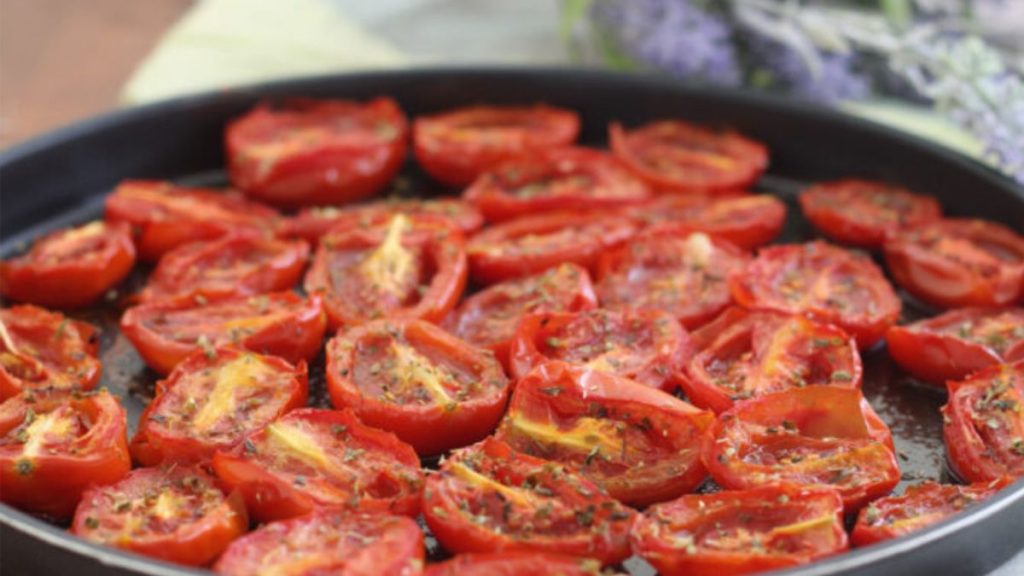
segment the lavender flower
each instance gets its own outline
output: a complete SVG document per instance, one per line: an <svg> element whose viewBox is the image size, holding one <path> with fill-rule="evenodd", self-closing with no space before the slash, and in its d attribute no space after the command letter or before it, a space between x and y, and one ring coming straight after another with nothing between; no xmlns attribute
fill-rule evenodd
<svg viewBox="0 0 1024 576"><path fill-rule="evenodd" d="M816 69L812 69L807 60L794 50L784 44L758 38L753 40L755 47L752 51L760 64L772 74L772 84L780 84L794 94L812 100L830 103L845 99L859 99L869 95L871 88L870 81L855 70L856 56L851 53L843 54L822 52L817 55L818 63Z"/></svg>

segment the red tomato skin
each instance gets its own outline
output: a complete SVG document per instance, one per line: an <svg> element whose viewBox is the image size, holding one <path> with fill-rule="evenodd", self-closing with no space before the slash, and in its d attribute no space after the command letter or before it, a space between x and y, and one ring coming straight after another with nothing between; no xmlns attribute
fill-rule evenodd
<svg viewBox="0 0 1024 576"><path fill-rule="evenodd" d="M519 551L460 554L449 560L427 566L423 576L537 576L547 574L562 576L598 576L602 574L600 563L594 560L561 554Z"/></svg>
<svg viewBox="0 0 1024 576"><path fill-rule="evenodd" d="M484 224L483 215L472 205L461 200L446 197L430 200L415 199L401 200L386 199L341 207L330 206L306 208L286 220L284 228L284 236L302 238L314 246L332 229L349 229L384 224L397 214L404 214L412 219L435 219L458 229L465 235L470 235L480 229Z"/></svg>
<svg viewBox="0 0 1024 576"><path fill-rule="evenodd" d="M697 232L701 232L749 251L772 242L780 233L785 223L787 212L786 204L776 197L768 194L754 194L735 192L723 192L713 196L695 195L663 195L631 209L631 216L642 225L645 232L675 236L685 236Z"/></svg>

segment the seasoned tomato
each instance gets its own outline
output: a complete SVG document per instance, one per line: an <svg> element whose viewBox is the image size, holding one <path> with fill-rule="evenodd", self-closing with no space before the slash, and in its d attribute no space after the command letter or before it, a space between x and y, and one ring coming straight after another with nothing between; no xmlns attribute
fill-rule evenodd
<svg viewBox="0 0 1024 576"><path fill-rule="evenodd" d="M213 566L214 572L228 576L257 576L271 574L294 576L313 576L331 574L346 576L412 576L421 572L424 561L424 536L416 522L403 516L357 514L338 510L322 510L297 518L267 524L233 542Z"/></svg>
<svg viewBox="0 0 1024 576"><path fill-rule="evenodd" d="M243 505L237 496L226 497L207 474L200 469L183 466L171 466L166 468L145 468L134 470L117 483L94 487L86 491L75 513L70 533L91 541L175 563L198 566L208 565L235 539L245 533L248 523Z"/></svg>
<svg viewBox="0 0 1024 576"><path fill-rule="evenodd" d="M95 221L82 226L58 230L39 239L26 254L10 260L0 261L0 294L14 300L55 308L75 308L87 306L97 300L126 277L134 266L136 253L128 225Z"/></svg>
<svg viewBox="0 0 1024 576"><path fill-rule="evenodd" d="M476 282L485 285L509 279L536 274L559 264L569 262L591 269L600 255L623 244L635 234L635 224L615 214L584 214L561 212L553 212L504 222L486 229L470 238L466 248L471 274Z"/></svg>
<svg viewBox="0 0 1024 576"><path fill-rule="evenodd" d="M738 491L688 495L673 501L657 505L644 512L635 524L631 536L635 552L654 566L662 576L726 576L762 572L803 564L844 551L848 548L847 536L843 526L842 501L836 491L830 489L779 484Z"/></svg>
<svg viewBox="0 0 1024 576"><path fill-rule="evenodd" d="M711 238L701 232L682 237L656 234L644 234L617 250L604 254L598 262L596 291L602 307L664 310L674 315L685 328L694 329L714 318L732 302L727 279L731 273L742 270L750 260L748 255L729 243Z"/></svg>
<svg viewBox="0 0 1024 576"><path fill-rule="evenodd" d="M560 362L551 362L542 365L517 382L507 414L495 437L522 453L572 466L604 489L612 497L627 504L638 507L673 498L695 489L707 476L700 459L701 437L715 419L712 413L700 410L666 393L624 378Z"/></svg>
<svg viewBox="0 0 1024 576"><path fill-rule="evenodd" d="M633 172L656 190L687 193L700 192L715 192L739 189L749 186L758 178L768 165L768 150L764 145L732 131L717 131L676 120L661 120L628 131L616 122L609 126L610 145L615 155Z"/></svg>
<svg viewBox="0 0 1024 576"><path fill-rule="evenodd" d="M349 228L366 227L386 223L400 213L412 219L435 218L448 223L468 236L483 227L483 216L475 207L468 203L457 199L443 198L433 199L396 199L390 198L371 202L340 207L328 206L308 208L301 210L287 221L285 227L287 235L301 238L315 245L333 228Z"/></svg>
<svg viewBox="0 0 1024 576"><path fill-rule="evenodd" d="M674 391L677 384L676 374L693 353L689 336L671 314L655 310L616 310L596 309L577 312L553 312L528 315L521 321L510 351L511 375L517 379L525 377L534 367L550 360L557 360L620 376L668 392Z"/></svg>
<svg viewBox="0 0 1024 576"><path fill-rule="evenodd" d="M702 232L712 237L727 241L748 251L769 243L778 236L785 222L787 212L786 205L773 195L736 193L716 196L690 195L663 195L630 210L630 215L642 225L653 232L683 236L696 232Z"/></svg>
<svg viewBox="0 0 1024 576"><path fill-rule="evenodd" d="M314 295L306 300L292 292L280 292L257 296L229 298L201 304L191 299L180 299L143 304L128 309L121 318L120 328L148 365L161 374L167 374L182 360L197 350L209 351L218 346L232 344L258 353L279 356L293 364L313 358L320 350L326 323L320 298Z"/></svg>
<svg viewBox="0 0 1024 576"><path fill-rule="evenodd" d="M51 388L89 390L95 387L100 378L101 366L96 356L98 351L98 337L96 328L89 324L73 320L60 314L30 305L20 305L0 310L0 401L9 398L24 390L37 390Z"/></svg>
<svg viewBox="0 0 1024 576"><path fill-rule="evenodd" d="M1024 293L1024 237L1009 228L997 223L973 219L945 219L901 231L890 238L885 244L885 260L896 283L924 302L942 308L952 308L968 306L1001 306L1015 304Z"/></svg>
<svg viewBox="0 0 1024 576"><path fill-rule="evenodd" d="M880 249L887 238L900 231L941 218L942 212L940 204L932 197L913 193L901 187L883 182L864 180L841 180L815 184L802 192L799 201L804 215L821 234L836 242L871 249Z"/></svg>
<svg viewBox="0 0 1024 576"><path fill-rule="evenodd" d="M820 322L834 324L854 336L860 349L866 349L878 342L899 317L901 304L892 287L876 264L868 256L818 241L801 244L773 246L760 250L757 257L746 270L733 275L729 281L733 296L740 305L753 310L766 310L806 315Z"/></svg>
<svg viewBox="0 0 1024 576"><path fill-rule="evenodd" d="M438 473L428 477L423 496L423 512L427 525L445 549L457 553L501 552L510 551L553 552L594 558L604 564L612 564L623 560L630 555L628 535L636 513L609 497L596 484L561 464L549 462L517 452L503 442L489 438L478 444L457 451L443 462Z"/></svg>
<svg viewBox="0 0 1024 576"><path fill-rule="evenodd" d="M549 211L617 208L641 202L650 196L649 189L607 154L597 150L571 147L533 150L520 156L500 163L477 178L464 194L464 199L476 205L489 221L502 220Z"/></svg>
<svg viewBox="0 0 1024 576"><path fill-rule="evenodd" d="M177 365L168 378L157 383L157 394L140 417L138 431L132 441L131 449L135 460L146 467L167 462L206 462L217 449L227 449L242 441L245 435L257 431L289 411L304 406L307 399L307 371L304 361L294 366L277 357L264 356L230 347L195 352Z"/></svg>
<svg viewBox="0 0 1024 576"><path fill-rule="evenodd" d="M400 213L383 225L352 229L341 227L323 237L304 282L307 293L322 294L329 324L333 329L352 326L383 317L417 318L433 322L440 321L457 302L465 288L468 272L462 237L458 230L433 220L408 218Z"/></svg>
<svg viewBox="0 0 1024 576"><path fill-rule="evenodd" d="M224 483L242 494L251 515L262 522L294 517L322 508L335 507L372 512L385 512L413 516L419 513L423 475L418 457L412 447L400 441L393 434L363 425L351 410L333 411L307 408L293 411L254 434L229 451L218 451L213 458L213 470Z"/></svg>
<svg viewBox="0 0 1024 576"><path fill-rule="evenodd" d="M855 511L873 499L888 494L901 478L889 429L871 408L859 390L832 386L811 386L772 393L739 403L721 415L705 439L703 455L705 464L717 483L727 489L746 489L776 482L789 482L806 486L831 486L839 491L847 512Z"/></svg>
<svg viewBox="0 0 1024 576"><path fill-rule="evenodd" d="M377 98L364 103L341 100L292 100L279 107L261 105L228 124L224 135L231 183L249 195L272 204L286 206L344 203L372 195L388 184L404 163L408 136L407 120L395 101L389 98Z"/></svg>
<svg viewBox="0 0 1024 576"><path fill-rule="evenodd" d="M987 308L966 308L947 312L938 316L901 326L894 326L887 331L886 338L889 354L897 364L915 377L941 386L948 380L959 380L978 370L1000 363L1024 360L1024 308L999 309Z"/></svg>
<svg viewBox="0 0 1024 576"><path fill-rule="evenodd" d="M448 561L429 565L424 573L427 576L537 576L545 575L568 576L602 576L601 563L595 560L559 554L528 551L460 554Z"/></svg>
<svg viewBox="0 0 1024 576"><path fill-rule="evenodd" d="M105 391L85 393L60 390L27 391L0 404L0 500L23 510L60 519L70 518L84 490L94 484L100 485L115 482L128 473L131 464L126 440L126 416L117 399Z"/></svg>
<svg viewBox="0 0 1024 576"><path fill-rule="evenodd" d="M770 312L751 312L734 306L693 334L693 341L697 351L680 376L681 385L687 396L696 405L720 413L731 408L736 401L758 397L770 392L821 384L859 388L862 376L862 364L855 341L840 329L831 325L817 323L802 316Z"/></svg>
<svg viewBox="0 0 1024 576"><path fill-rule="evenodd" d="M328 343L326 377L332 402L336 408L350 407L362 421L369 425L393 432L423 455L435 454L478 441L494 430L503 413L509 391L509 384L500 363L490 351L474 347L432 324L418 320L379 320L342 332Z"/></svg>
<svg viewBox="0 0 1024 576"><path fill-rule="evenodd" d="M946 449L952 469L960 478L970 482L988 482L1005 476L1024 477L1024 360L1009 364L1001 364L984 369L960 381L947 382L948 400L942 409Z"/></svg>

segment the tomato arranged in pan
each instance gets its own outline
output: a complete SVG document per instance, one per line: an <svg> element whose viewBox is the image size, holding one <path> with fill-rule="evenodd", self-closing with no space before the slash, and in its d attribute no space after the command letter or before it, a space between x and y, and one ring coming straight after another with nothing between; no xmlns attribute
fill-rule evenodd
<svg viewBox="0 0 1024 576"><path fill-rule="evenodd" d="M100 485L115 482L128 473L131 464L127 446L125 413L117 399L105 391L84 393L61 390L24 391L0 404L0 500L21 509L59 519L70 519L84 490L94 484Z"/></svg>
<svg viewBox="0 0 1024 576"><path fill-rule="evenodd" d="M652 564L664 576L722 576L756 573L804 564L848 549L847 536L843 526L842 502L835 490L779 484L738 491L687 495L673 501L653 506L641 515L631 533L635 552Z"/></svg>
<svg viewBox="0 0 1024 576"><path fill-rule="evenodd" d="M517 382L508 411L495 437L520 452L571 466L603 488L613 498L633 506L642 506L670 499L695 489L707 476L700 458L701 438L714 419L713 414L698 409L666 393L624 378L561 362L551 362L542 365Z"/></svg>
<svg viewBox="0 0 1024 576"><path fill-rule="evenodd" d="M423 574L427 576L537 576L547 574L562 576L600 576L608 573L602 572L600 561L559 554L528 551L461 554L448 561L429 565Z"/></svg>
<svg viewBox="0 0 1024 576"><path fill-rule="evenodd" d="M24 390L61 389L91 390L99 381L102 366L96 357L98 350L98 337L96 328L87 323L74 320L29 304L0 309L0 400L5 400Z"/></svg>
<svg viewBox="0 0 1024 576"><path fill-rule="evenodd" d="M743 249L750 250L769 243L778 236L785 222L787 212L786 205L774 195L762 194L732 193L714 196L692 195L664 195L630 209L630 215L650 231L683 236L696 232L702 232L710 236L730 242Z"/></svg>
<svg viewBox="0 0 1024 576"><path fill-rule="evenodd" d="M339 334L328 343L326 377L332 402L336 408L350 407L365 424L393 432L402 440L413 446L419 454L431 455L478 441L494 430L503 413L509 392L509 383L499 362L490 351L474 347L424 320L381 320L368 323Z"/></svg>
<svg viewBox="0 0 1024 576"><path fill-rule="evenodd" d="M403 214L412 219L434 218L447 222L467 236L483 227L483 215L470 204L461 200L448 198L426 199L412 198L414 199L388 199L340 207L329 206L306 208L287 220L285 227L287 235L304 239L314 245L333 228L349 228L366 227L386 223L399 214Z"/></svg>
<svg viewBox="0 0 1024 576"><path fill-rule="evenodd" d="M343 203L370 196L388 184L404 162L407 143L407 120L395 101L389 98L377 98L364 103L344 100L292 100L276 107L261 105L229 123L225 132L225 143L228 159L228 168L233 185L255 198L277 205L294 207L304 205Z"/></svg>
<svg viewBox="0 0 1024 576"><path fill-rule="evenodd" d="M575 142L580 126L578 115L574 111L543 105L527 107L472 106L417 118L413 127L414 150L418 162L431 177L450 186L463 186L470 183L481 174L502 161L533 150L565 146Z"/></svg>

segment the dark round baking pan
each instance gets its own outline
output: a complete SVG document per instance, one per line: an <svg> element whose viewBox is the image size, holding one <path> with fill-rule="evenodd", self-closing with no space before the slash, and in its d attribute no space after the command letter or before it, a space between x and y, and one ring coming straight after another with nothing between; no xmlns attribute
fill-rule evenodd
<svg viewBox="0 0 1024 576"><path fill-rule="evenodd" d="M977 162L908 135L823 108L764 95L687 85L663 78L566 69L437 69L354 74L300 79L187 97L110 114L35 140L0 154L0 254L7 258L40 233L101 215L103 196L124 178L167 178L194 184L223 185L221 134L226 121L261 100L299 96L365 98L383 94L395 97L410 116L476 103L503 104L545 102L579 110L583 121L582 143L601 147L609 120L633 124L658 118L676 117L713 125L733 127L767 143L773 153L770 171L756 184L759 190L780 195L791 207L782 241L802 241L815 236L793 203L796 193L810 181L850 176L884 179L937 197L950 215L974 216L1003 222L1018 230L1024 227L1024 189ZM994 498L943 523L901 539L854 551L787 573L795 575L841 575L985 574L1024 548L1024 482L1017 482ZM0 565L4 574L175 574L199 572L90 544L70 536L61 528L0 504ZM914 383L890 363L883 349L866 353L864 393L894 431L905 483L926 479L952 481L945 466L938 407L945 401L942 391ZM74 314L102 326L103 385L123 398L132 429L156 379L116 330L116 304ZM451 193L428 181L411 163L388 193L401 195ZM908 300L904 319L915 319L930 312ZM650 573L650 568L633 558L624 565L633 573ZM323 402L322 378L312 378L314 402ZM435 557L444 554L433 544L429 553ZM122 292L143 277L137 273Z"/></svg>

